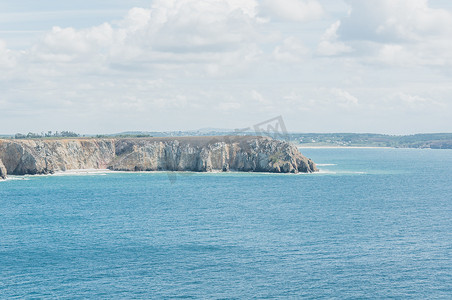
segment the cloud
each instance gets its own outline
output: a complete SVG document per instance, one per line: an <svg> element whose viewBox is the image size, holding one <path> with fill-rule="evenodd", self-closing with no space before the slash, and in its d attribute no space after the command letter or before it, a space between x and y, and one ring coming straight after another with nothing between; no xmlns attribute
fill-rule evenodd
<svg viewBox="0 0 452 300"><path fill-rule="evenodd" d="M328 88L323 87L319 88L313 88L301 90L293 90L283 98L286 102L285 106L291 109L296 108L302 111L312 111L321 114L325 112L332 112L340 110L345 111L358 108L359 104L359 99L347 91L339 88Z"/></svg>
<svg viewBox="0 0 452 300"><path fill-rule="evenodd" d="M347 0L350 6L350 13L327 30L318 48L318 52L325 55L339 53L344 49L345 55L351 46L355 50L354 58L368 64L377 64L402 67L425 66L431 66L442 68L445 73L452 63L452 42L450 38L452 34L452 13L444 9L430 7L428 0L371 0L367 1Z"/></svg>
<svg viewBox="0 0 452 300"><path fill-rule="evenodd" d="M427 35L442 36L451 32L452 28L452 16L449 11L442 9L436 9L429 7L428 0L371 0L367 1L355 0L346 1L351 5L351 12L349 16L343 20L343 26L341 27L340 34L344 39L349 39L368 40L380 42L409 41L421 40Z"/></svg>
<svg viewBox="0 0 452 300"><path fill-rule="evenodd" d="M148 7L130 9L122 18L86 28L79 24L64 27L53 21L47 32L11 47L17 37L0 43L0 107L12 128L25 119L29 127L40 126L44 129L62 130L48 124L69 124L73 130L102 131L124 130L122 123L142 129L158 127L162 129L212 126L217 122L230 123L214 127L240 127L234 123L251 124L278 114L293 120L293 130L308 128L328 131L329 122L318 126L319 115L329 120L340 120L353 127L357 119L372 125L369 116L374 120L386 112L398 117L393 123L398 125L400 116L425 109L433 113L424 119L435 120L441 109L431 109L445 104L442 110L450 114L452 50L450 12L443 9L433 9L427 1L413 0L349 1L350 13L341 5L331 8L333 1L283 0L279 1L231 0L156 0Z"/></svg>
<svg viewBox="0 0 452 300"><path fill-rule="evenodd" d="M151 20L151 16L152 10L138 7L133 7L135 8L130 9L127 14L122 20L118 22L119 27L123 29L121 33L123 34L127 32L127 31L131 32L135 32L140 30L144 28L148 25Z"/></svg>
<svg viewBox="0 0 452 300"><path fill-rule="evenodd" d="M16 62L13 51L9 50L7 47L5 42L1 40L0 41L0 69L2 68L9 69L14 67L16 63Z"/></svg>
<svg viewBox="0 0 452 300"><path fill-rule="evenodd" d="M114 23L107 23L90 28L79 30L70 27L66 28L54 27L43 39L39 44L33 47L33 52L38 59L66 62L90 58L94 60L105 59L113 64L141 63L146 62L150 63L166 61L181 62L216 60L216 53L228 53L244 51L257 37L255 26L257 21L254 17L257 3L253 0L246 0L242 1L230 0L197 1L193 0L170 1L156 0L150 9L138 8L131 9L122 21Z"/></svg>
<svg viewBox="0 0 452 300"><path fill-rule="evenodd" d="M146 29L145 35L153 49L159 51L179 53L194 52L215 52L235 49L249 37L253 32L252 23L254 22L252 8L254 1L245 0L242 5L237 1L222 1L218 0L208 1L196 1L192 0L176 1L166 1L159 0L154 3L151 12L150 22Z"/></svg>
<svg viewBox="0 0 452 300"><path fill-rule="evenodd" d="M113 29L110 24L104 23L102 25L82 30L77 30L73 28L61 28L57 26L53 27L51 31L44 36L43 40L32 48L32 53L39 59L46 61L51 61L68 62L79 59L83 57L85 60L91 58L97 59L98 54L104 53L106 49L107 49L113 45L114 33Z"/></svg>
<svg viewBox="0 0 452 300"><path fill-rule="evenodd" d="M344 53L352 52L353 50L351 47L342 42L338 41L338 36L337 31L340 26L341 22L339 20L334 23L325 31L317 48L317 54L325 56L332 56Z"/></svg>
<svg viewBox="0 0 452 300"><path fill-rule="evenodd" d="M256 101L260 104L267 104L268 102L262 94L255 90L253 90L252 89L251 94L252 99Z"/></svg>
<svg viewBox="0 0 452 300"><path fill-rule="evenodd" d="M377 52L375 58L380 62L387 65L407 67L414 66L431 66L438 67L447 71L452 64L452 40L432 39L427 41L411 44L390 44L376 45Z"/></svg>
<svg viewBox="0 0 452 300"><path fill-rule="evenodd" d="M146 111L151 117L171 109L181 111L206 111L215 101L223 112L238 110L242 105L230 95L241 92L220 91L221 85L209 85L202 83L205 78L232 77L247 71L249 65L261 60L262 51L258 45L260 37L257 29L261 23L256 16L257 2L253 0L218 0L204 1L188 0L172 1L155 0L150 8L131 8L123 19L83 29L55 26L30 48L20 51L9 51L4 43L0 41L0 68L10 68L0 78L7 78L0 85L5 88L1 97L2 108L18 114L27 114L33 111L52 112L56 120L60 116L67 116L66 123L74 116L94 117L97 112L102 119L105 114L117 115L127 113L136 117ZM194 86L172 83L182 81L193 82ZM148 84L149 79L160 84ZM17 58L17 68L12 69Z"/></svg>
<svg viewBox="0 0 452 300"><path fill-rule="evenodd" d="M400 109L400 106L416 111L430 111L438 109L442 109L445 108L445 104L439 101L434 100L429 98L402 92L398 92L390 97L387 102L391 105L393 109Z"/></svg>
<svg viewBox="0 0 452 300"><path fill-rule="evenodd" d="M283 40L282 44L276 47L273 52L273 56L277 61L281 62L290 63L294 63L302 61L309 53L309 49L298 39L292 36L290 36Z"/></svg>
<svg viewBox="0 0 452 300"><path fill-rule="evenodd" d="M355 106L359 104L359 100L348 92L344 90L337 88L333 88L332 90L331 88L331 93L334 98L334 100L337 104L338 105L345 108L349 108Z"/></svg>
<svg viewBox="0 0 452 300"><path fill-rule="evenodd" d="M263 0L260 9L260 13L265 17L280 19L288 21L302 22L307 21L315 20L321 18L324 14L323 8L319 2L315 0Z"/></svg>

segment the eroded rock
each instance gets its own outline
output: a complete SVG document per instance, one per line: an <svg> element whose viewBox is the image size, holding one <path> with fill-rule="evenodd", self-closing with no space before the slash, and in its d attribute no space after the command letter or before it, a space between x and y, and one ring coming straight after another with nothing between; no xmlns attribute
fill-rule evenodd
<svg viewBox="0 0 452 300"><path fill-rule="evenodd" d="M7 175L7 170L2 161L1 159L0 162L0 179L6 179Z"/></svg>
<svg viewBox="0 0 452 300"><path fill-rule="evenodd" d="M36 174L44 174L75 169L101 169L108 168L112 170L129 171L194 171L198 172L225 171L265 172L284 173L313 172L317 171L315 164L309 159L303 156L293 144L265 137L239 136L221 136L219 137L182 137L118 139L82 139L48 140L0 140L0 158L3 162L4 170L13 175Z"/></svg>

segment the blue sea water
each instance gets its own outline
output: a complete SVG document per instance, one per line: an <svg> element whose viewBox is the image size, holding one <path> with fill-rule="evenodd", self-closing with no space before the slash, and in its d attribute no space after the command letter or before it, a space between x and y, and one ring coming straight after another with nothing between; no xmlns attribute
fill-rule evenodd
<svg viewBox="0 0 452 300"><path fill-rule="evenodd" d="M0 298L214 298L218 299L249 298L432 298L450 299L452 295L452 150L386 149L303 149L303 153L320 164L321 173L295 175L235 173L202 174L180 173L169 176L165 173L111 173L86 175L20 177L0 183Z"/></svg>

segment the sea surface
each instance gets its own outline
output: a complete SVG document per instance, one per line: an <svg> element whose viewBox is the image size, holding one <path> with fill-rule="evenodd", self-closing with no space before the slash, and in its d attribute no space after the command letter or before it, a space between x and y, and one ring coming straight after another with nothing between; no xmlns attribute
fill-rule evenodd
<svg viewBox="0 0 452 300"><path fill-rule="evenodd" d="M318 163L321 172L314 174L291 174L221 173L208 174L186 173L106 173L16 177L0 183L0 299L21 298L126 298L192 298L235 299L313 298L360 299L364 298L429 299L452 299L452 150L387 149L301 149L304 154Z"/></svg>

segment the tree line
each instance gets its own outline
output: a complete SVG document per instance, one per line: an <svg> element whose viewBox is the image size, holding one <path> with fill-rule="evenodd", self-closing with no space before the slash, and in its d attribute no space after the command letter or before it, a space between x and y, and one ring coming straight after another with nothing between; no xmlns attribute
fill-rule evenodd
<svg viewBox="0 0 452 300"><path fill-rule="evenodd" d="M36 133L30 132L26 134L18 133L15 134L14 138L17 139L26 139L43 138L47 138L68 137L79 137L80 135L74 132L70 131L60 131L62 132L56 131L57 132L48 131L48 132L44 133L46 132Z"/></svg>

